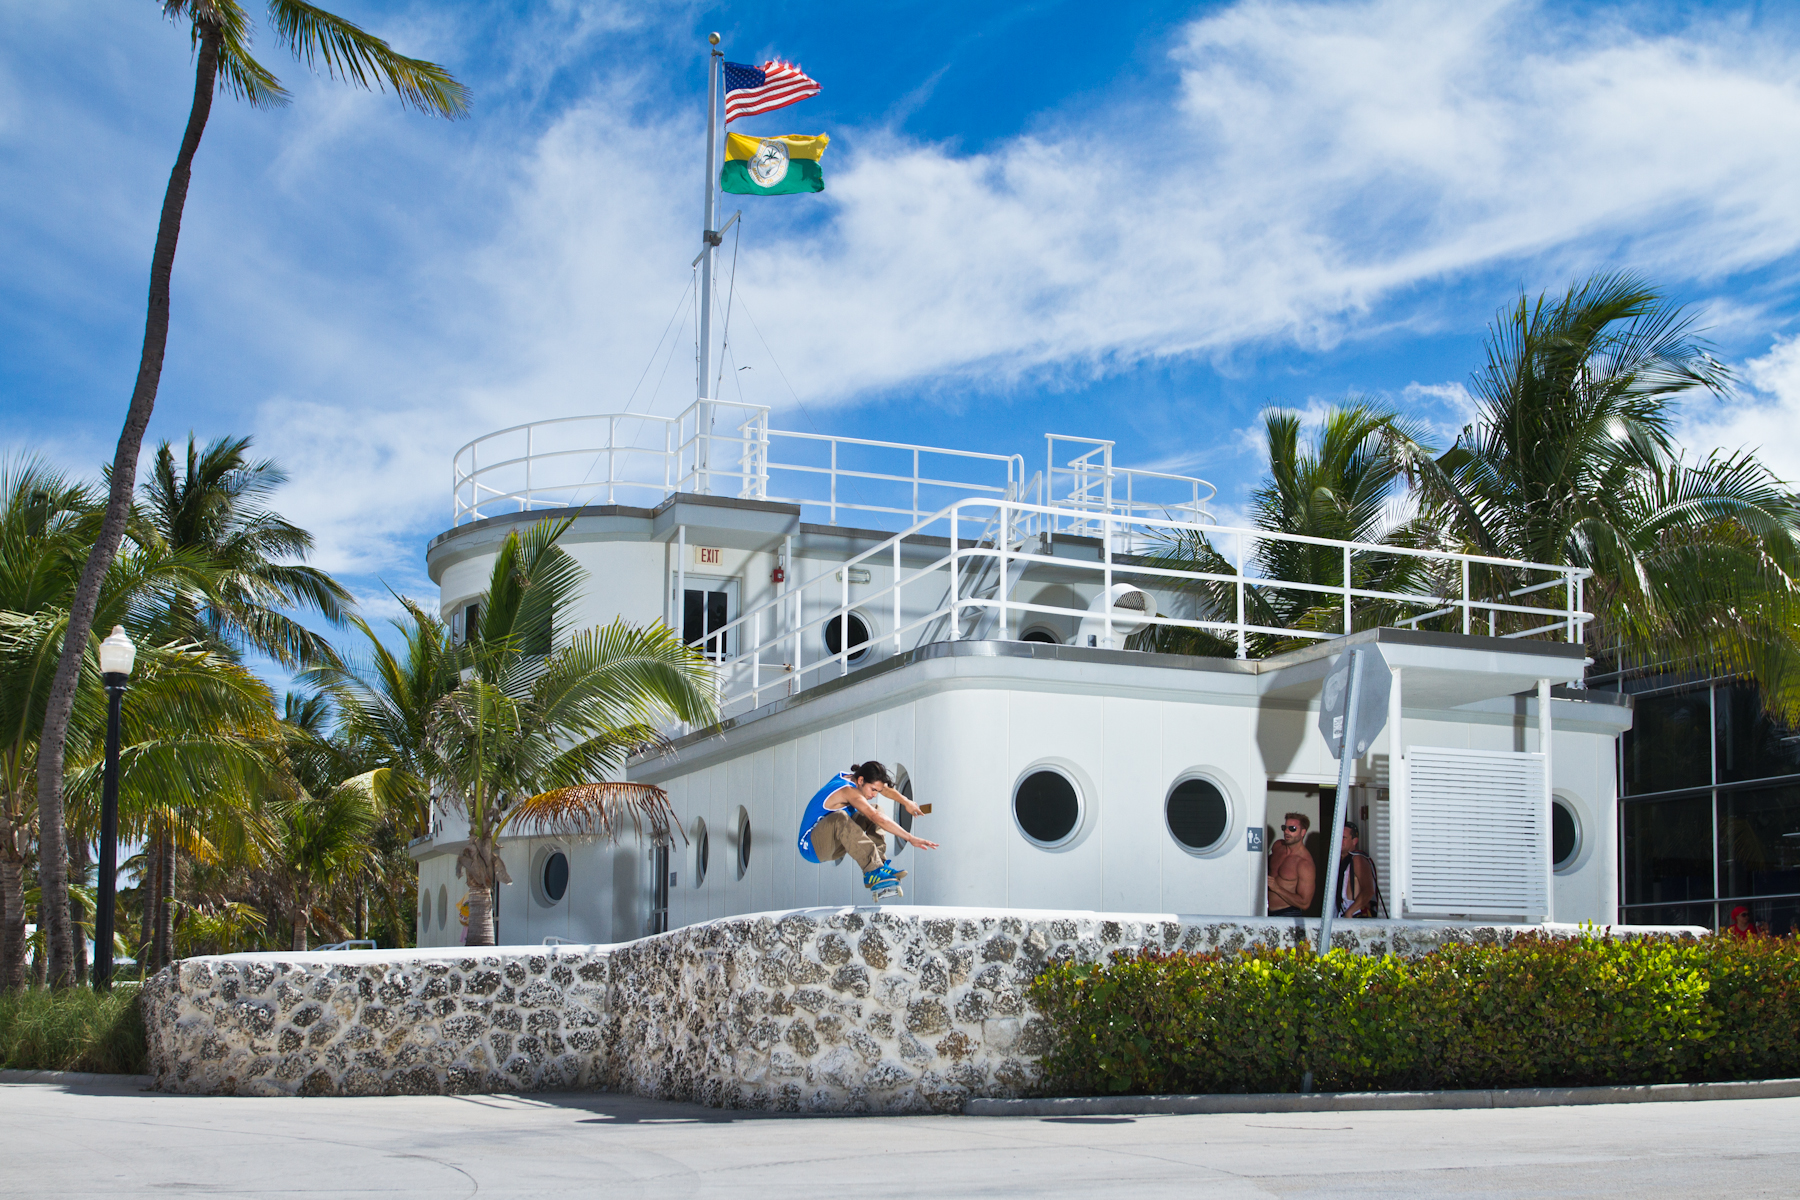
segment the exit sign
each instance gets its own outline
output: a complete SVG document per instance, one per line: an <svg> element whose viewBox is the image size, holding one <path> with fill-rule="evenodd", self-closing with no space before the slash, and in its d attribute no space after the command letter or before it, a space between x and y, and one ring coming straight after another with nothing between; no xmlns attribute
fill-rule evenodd
<svg viewBox="0 0 1800 1200"><path fill-rule="evenodd" d="M723 566L723 548L697 546L693 546L694 566Z"/></svg>

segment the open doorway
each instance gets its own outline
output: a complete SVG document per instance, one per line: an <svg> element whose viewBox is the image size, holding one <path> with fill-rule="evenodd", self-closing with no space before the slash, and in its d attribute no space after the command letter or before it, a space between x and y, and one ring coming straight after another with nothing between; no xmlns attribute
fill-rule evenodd
<svg viewBox="0 0 1800 1200"><path fill-rule="evenodd" d="M1314 865L1315 886L1303 913L1309 917L1321 916L1325 893L1329 890L1325 885L1329 847L1320 814L1330 812L1335 793L1334 787L1303 782L1271 781L1267 794L1264 840L1265 865L1270 860L1278 843L1283 840L1284 828L1289 814L1297 814L1305 826L1304 845ZM1263 913L1268 911L1268 900L1265 893Z"/></svg>
<svg viewBox="0 0 1800 1200"><path fill-rule="evenodd" d="M711 661L723 661L732 657L735 638L731 632L716 633L738 616L738 582L734 579L710 579L689 574L687 578L681 611L681 635L684 642L699 649Z"/></svg>

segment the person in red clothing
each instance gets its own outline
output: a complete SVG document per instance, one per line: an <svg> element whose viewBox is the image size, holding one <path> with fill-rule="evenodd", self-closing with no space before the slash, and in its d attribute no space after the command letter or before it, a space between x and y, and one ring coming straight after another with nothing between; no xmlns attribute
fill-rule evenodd
<svg viewBox="0 0 1800 1200"><path fill-rule="evenodd" d="M1745 940L1763 935L1754 922L1748 908L1740 905L1734 908L1730 915L1730 923L1725 931L1738 939Z"/></svg>

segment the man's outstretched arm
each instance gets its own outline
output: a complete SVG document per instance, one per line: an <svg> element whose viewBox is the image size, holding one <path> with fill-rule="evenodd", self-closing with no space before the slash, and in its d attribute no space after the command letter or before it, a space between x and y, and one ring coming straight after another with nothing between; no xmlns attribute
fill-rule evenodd
<svg viewBox="0 0 1800 1200"><path fill-rule="evenodd" d="M908 832L881 813L878 807L858 793L853 791L849 802L859 811L865 814L879 827L911 845L923 849L937 849L939 844L918 837Z"/></svg>

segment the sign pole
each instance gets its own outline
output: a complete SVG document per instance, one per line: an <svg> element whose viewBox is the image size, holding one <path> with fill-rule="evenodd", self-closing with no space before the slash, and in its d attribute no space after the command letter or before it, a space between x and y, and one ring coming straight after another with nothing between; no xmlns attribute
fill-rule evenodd
<svg viewBox="0 0 1800 1200"><path fill-rule="evenodd" d="M1346 702L1343 715L1342 742L1337 748L1339 772L1328 835L1328 861L1321 906L1321 920L1318 953L1323 955L1329 951L1338 896L1337 880L1341 858L1343 822L1356 748L1356 719L1361 690L1363 657L1354 647L1345 651L1350 658ZM1301 1092L1312 1093L1313 1072L1309 1068L1303 1073Z"/></svg>
<svg viewBox="0 0 1800 1200"><path fill-rule="evenodd" d="M1345 708L1343 738L1339 751L1339 776L1333 807L1333 818L1329 832L1327 878L1325 883L1330 893L1321 908L1322 918L1320 930L1319 953L1323 954L1329 951L1338 895L1337 878L1341 861L1343 824L1357 745L1357 713L1363 674L1363 655L1355 648L1346 652L1353 656L1348 687L1348 701Z"/></svg>

